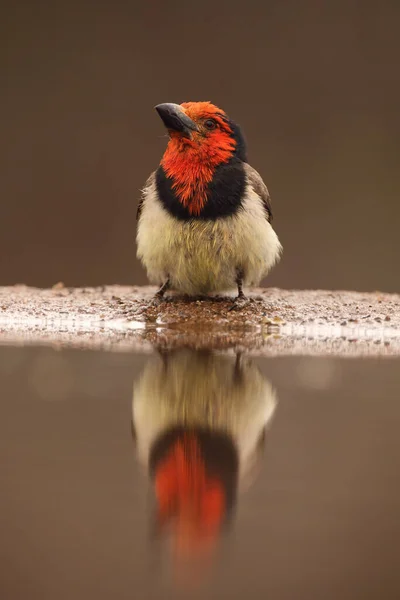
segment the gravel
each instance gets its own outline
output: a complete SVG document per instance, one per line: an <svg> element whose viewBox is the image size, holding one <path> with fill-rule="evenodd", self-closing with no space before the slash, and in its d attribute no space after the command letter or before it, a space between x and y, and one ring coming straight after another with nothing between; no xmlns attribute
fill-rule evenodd
<svg viewBox="0 0 400 600"><path fill-rule="evenodd" d="M348 356L375 355L400 356L400 295L377 292L367 293L343 291L256 289L249 294L249 303L238 310L232 310L233 297L190 298L170 296L156 307L152 303L155 287L106 286L95 288L67 288L60 282L51 289L42 290L21 285L0 288L0 343L15 344L41 344L119 350L150 351L154 346L167 348L184 346L215 349L243 349L259 355L310 354L321 355L330 354Z"/></svg>

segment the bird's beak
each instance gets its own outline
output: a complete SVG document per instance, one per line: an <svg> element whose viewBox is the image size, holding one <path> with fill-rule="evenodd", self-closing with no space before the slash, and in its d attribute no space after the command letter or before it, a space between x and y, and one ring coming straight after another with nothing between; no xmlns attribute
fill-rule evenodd
<svg viewBox="0 0 400 600"><path fill-rule="evenodd" d="M178 132L187 137L191 138L191 132L198 130L196 123L186 115L181 106L171 103L164 103L156 106L155 108L162 120L166 128L170 131Z"/></svg>

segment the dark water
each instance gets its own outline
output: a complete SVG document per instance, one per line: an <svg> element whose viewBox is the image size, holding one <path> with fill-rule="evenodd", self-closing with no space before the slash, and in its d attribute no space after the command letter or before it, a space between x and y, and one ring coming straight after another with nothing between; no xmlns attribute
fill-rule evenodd
<svg viewBox="0 0 400 600"><path fill-rule="evenodd" d="M5 600L90 599L226 598L329 599L396 599L400 597L399 549L400 545L400 384L399 361L379 360L285 358L261 360L182 352L161 357L12 347L0 349L1 412L0 417L0 516L1 538L0 597Z"/></svg>

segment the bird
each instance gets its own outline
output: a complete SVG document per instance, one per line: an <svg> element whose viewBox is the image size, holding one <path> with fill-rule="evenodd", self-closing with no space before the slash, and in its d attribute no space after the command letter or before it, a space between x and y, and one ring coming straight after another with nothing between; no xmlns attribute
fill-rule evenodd
<svg viewBox="0 0 400 600"><path fill-rule="evenodd" d="M212 351L187 348L169 350L163 349L148 359L141 374L134 379L132 401L132 432L138 462L151 480L155 498L154 515L154 533L161 539L170 536L176 558L190 556L195 560L204 551L213 551L221 536L231 525L238 497L252 485L259 471L266 437L278 404L278 396L272 385L252 360L239 352L235 356L219 354Z"/></svg>
<svg viewBox="0 0 400 600"><path fill-rule="evenodd" d="M240 307L248 302L242 286L255 286L265 277L281 256L282 246L272 226L272 212L270 195L262 177L247 161L246 143L240 127L220 108L208 101L158 104L155 108L169 134L168 144L158 168L151 174L143 188L137 211L137 255L146 269L150 282L159 286L154 300L160 303L168 290L194 297L222 293L237 288L236 306Z"/></svg>

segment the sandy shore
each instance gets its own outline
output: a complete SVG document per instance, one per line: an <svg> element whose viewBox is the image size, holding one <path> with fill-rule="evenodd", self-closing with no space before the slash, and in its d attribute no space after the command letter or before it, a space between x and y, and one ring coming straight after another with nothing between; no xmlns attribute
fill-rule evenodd
<svg viewBox="0 0 400 600"><path fill-rule="evenodd" d="M400 295L377 292L371 293L360 293L345 291L305 291L270 289L255 289L249 295L250 303L240 310L230 310L233 299L225 297L191 299L170 296L160 306L153 306L151 302L155 289L150 287L106 286L99 288L66 288L61 283L50 289L43 290L21 286L0 288L0 344L45 344L83 348L141 351L150 351L155 346L166 348L188 346L200 348L246 350L258 355L284 355L291 354L357 356L400 356Z"/></svg>

